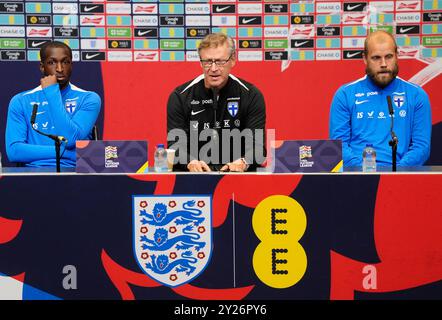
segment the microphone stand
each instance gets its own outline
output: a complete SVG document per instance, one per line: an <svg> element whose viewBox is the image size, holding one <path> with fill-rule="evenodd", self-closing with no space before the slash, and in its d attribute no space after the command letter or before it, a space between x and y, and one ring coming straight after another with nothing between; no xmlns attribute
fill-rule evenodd
<svg viewBox="0 0 442 320"><path fill-rule="evenodd" d="M391 136L391 140L389 142L390 147L391 145L392 151L392 171L395 172L397 171L397 151L398 139L394 131L393 130L393 124L394 112L391 101L391 97L387 95L387 100L391 121L390 132Z"/></svg>
<svg viewBox="0 0 442 320"><path fill-rule="evenodd" d="M61 172L60 164L61 160L60 151L61 141L67 142L67 139L62 136L58 136L44 133L34 128L36 113L37 113L38 105L34 103L33 110L31 117L31 126L33 130L40 134L48 137L54 140L55 145L56 159L56 171L57 173Z"/></svg>

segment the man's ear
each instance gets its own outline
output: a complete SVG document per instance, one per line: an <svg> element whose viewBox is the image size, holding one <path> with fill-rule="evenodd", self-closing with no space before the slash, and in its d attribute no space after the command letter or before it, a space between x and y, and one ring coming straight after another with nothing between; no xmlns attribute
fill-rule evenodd
<svg viewBox="0 0 442 320"><path fill-rule="evenodd" d="M40 62L40 66L39 67L42 74L44 74L44 69L43 62Z"/></svg>

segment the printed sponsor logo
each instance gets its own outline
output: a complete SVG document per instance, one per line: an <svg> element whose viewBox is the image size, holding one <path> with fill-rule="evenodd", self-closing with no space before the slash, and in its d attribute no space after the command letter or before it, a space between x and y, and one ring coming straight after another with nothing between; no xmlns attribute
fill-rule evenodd
<svg viewBox="0 0 442 320"><path fill-rule="evenodd" d="M381 30L387 32L391 34L393 33L393 26L387 25L381 26L383 25L378 25L380 26L370 26L370 32L374 32L378 30Z"/></svg>
<svg viewBox="0 0 442 320"><path fill-rule="evenodd" d="M286 39L273 39L271 40L265 40L265 49L284 49L288 48L288 40Z"/></svg>
<svg viewBox="0 0 442 320"><path fill-rule="evenodd" d="M4 26L0 26L0 36L3 37L23 37L25 34L25 28L23 27L14 27Z"/></svg>
<svg viewBox="0 0 442 320"><path fill-rule="evenodd" d="M317 27L317 35L320 36L339 36L340 34L340 27L330 26L326 27Z"/></svg>
<svg viewBox="0 0 442 320"><path fill-rule="evenodd" d="M185 46L184 45L184 40L182 39L171 40L167 39L161 40L160 41L160 48L166 50L183 50Z"/></svg>
<svg viewBox="0 0 442 320"><path fill-rule="evenodd" d="M364 100L355 100L355 104L358 105L363 104L369 101L370 100L366 99Z"/></svg>
<svg viewBox="0 0 442 320"><path fill-rule="evenodd" d="M11 39L5 38L7 39L0 39L0 48L3 49L25 49L25 40L23 39Z"/></svg>
<svg viewBox="0 0 442 320"><path fill-rule="evenodd" d="M132 48L132 41L130 40L108 40L108 48L111 49L128 49Z"/></svg>
<svg viewBox="0 0 442 320"><path fill-rule="evenodd" d="M240 39L239 42L239 48L246 49L255 49L262 48L262 40L244 40Z"/></svg>
<svg viewBox="0 0 442 320"><path fill-rule="evenodd" d="M117 4L106 4L106 13L109 14L131 14L131 5L129 4L124 4L121 3Z"/></svg>
<svg viewBox="0 0 442 320"><path fill-rule="evenodd" d="M346 59L362 59L363 57L363 50L344 50L343 53L343 58Z"/></svg>
<svg viewBox="0 0 442 320"><path fill-rule="evenodd" d="M398 54L399 58L404 59L414 59L418 57L419 53L419 49L417 48L405 48L399 47L398 50Z"/></svg>
<svg viewBox="0 0 442 320"><path fill-rule="evenodd" d="M415 13L396 13L396 22L399 23L407 23L420 22L421 18L420 13L413 12Z"/></svg>
<svg viewBox="0 0 442 320"><path fill-rule="evenodd" d="M288 60L288 52L286 51L266 51L265 54L265 60L269 60L273 61L278 60Z"/></svg>
<svg viewBox="0 0 442 320"><path fill-rule="evenodd" d="M343 23L346 24L366 24L368 19L367 15L361 14L344 14L342 18Z"/></svg>
<svg viewBox="0 0 442 320"><path fill-rule="evenodd" d="M158 8L157 4L133 4L133 14L157 14L158 12Z"/></svg>
<svg viewBox="0 0 442 320"><path fill-rule="evenodd" d="M107 52L107 57L108 61L132 61L133 59L132 52L130 51L111 51Z"/></svg>
<svg viewBox="0 0 442 320"><path fill-rule="evenodd" d="M197 51L186 51L186 59L184 60L189 61L199 61L199 56Z"/></svg>
<svg viewBox="0 0 442 320"><path fill-rule="evenodd" d="M105 56L105 52L95 51L82 51L81 54L81 61L104 61L106 60Z"/></svg>
<svg viewBox="0 0 442 320"><path fill-rule="evenodd" d="M145 38L157 38L158 36L158 28L134 28L134 37Z"/></svg>
<svg viewBox="0 0 442 320"><path fill-rule="evenodd" d="M106 43L104 39L81 39L81 47L82 49L93 50L106 49Z"/></svg>
<svg viewBox="0 0 442 320"><path fill-rule="evenodd" d="M186 14L209 14L210 12L210 6L207 4L186 4L185 9Z"/></svg>
<svg viewBox="0 0 442 320"><path fill-rule="evenodd" d="M88 14L95 13L104 13L104 4L80 4L80 13Z"/></svg>
<svg viewBox="0 0 442 320"><path fill-rule="evenodd" d="M265 12L268 13L287 13L288 11L288 5L286 4L265 4Z"/></svg>
<svg viewBox="0 0 442 320"><path fill-rule="evenodd" d="M420 32L420 26L418 25L397 25L396 28L396 34L419 34Z"/></svg>
<svg viewBox="0 0 442 320"><path fill-rule="evenodd" d="M78 28L74 27L54 27L54 36L57 37L78 37L79 32Z"/></svg>
<svg viewBox="0 0 442 320"><path fill-rule="evenodd" d="M342 40L342 47L345 48L360 48L364 47L364 44L365 38L350 38L344 37Z"/></svg>
<svg viewBox="0 0 442 320"><path fill-rule="evenodd" d="M231 16L233 15L227 16L226 16L214 15L216 16L212 16L212 25L215 26L236 26L236 16Z"/></svg>
<svg viewBox="0 0 442 320"><path fill-rule="evenodd" d="M199 16L197 15L193 16L190 15L186 16L186 26L210 26L211 22L210 21L210 16Z"/></svg>
<svg viewBox="0 0 442 320"><path fill-rule="evenodd" d="M341 51L339 50L317 50L316 53L316 60L340 60L341 58Z"/></svg>
<svg viewBox="0 0 442 320"><path fill-rule="evenodd" d="M373 12L393 12L394 10L394 2L392 1L371 1L369 5L370 11Z"/></svg>
<svg viewBox="0 0 442 320"><path fill-rule="evenodd" d="M424 12L423 15L423 21L426 22L441 22L442 20L442 12Z"/></svg>
<svg viewBox="0 0 442 320"><path fill-rule="evenodd" d="M263 59L263 52L261 51L239 51L238 54L238 60L241 61L262 61Z"/></svg>
<svg viewBox="0 0 442 320"><path fill-rule="evenodd" d="M61 3L53 3L52 9L53 8L52 12L55 14L77 14L78 12L78 6L77 4Z"/></svg>
<svg viewBox="0 0 442 320"><path fill-rule="evenodd" d="M442 46L442 36L424 36L422 39L423 45L426 46Z"/></svg>
<svg viewBox="0 0 442 320"><path fill-rule="evenodd" d="M184 24L184 17L182 16L160 16L160 25L163 26L183 26Z"/></svg>
<svg viewBox="0 0 442 320"><path fill-rule="evenodd" d="M134 51L134 61L143 61L147 62L154 61L159 61L159 57L158 52L154 51Z"/></svg>
<svg viewBox="0 0 442 320"><path fill-rule="evenodd" d="M264 37L287 37L288 35L288 28L284 27L267 27L265 28L264 29Z"/></svg>
<svg viewBox="0 0 442 320"><path fill-rule="evenodd" d="M27 15L26 18L27 24L30 25L50 25L52 22L51 16L49 15Z"/></svg>
<svg viewBox="0 0 442 320"><path fill-rule="evenodd" d="M301 38L310 37L314 36L314 30L316 30L312 27L302 26L292 26L290 30L290 36L296 38Z"/></svg>
<svg viewBox="0 0 442 320"><path fill-rule="evenodd" d="M421 8L421 1L417 1L417 0L415 1L396 1L396 11L419 11Z"/></svg>
<svg viewBox="0 0 442 320"><path fill-rule="evenodd" d="M302 25L309 24L313 24L314 22L314 16L312 15L294 15L296 16L291 16L291 24L304 24Z"/></svg>
<svg viewBox="0 0 442 320"><path fill-rule="evenodd" d="M343 4L343 8L344 12L361 12L366 10L367 6L367 2L348 2Z"/></svg>
<svg viewBox="0 0 442 320"><path fill-rule="evenodd" d="M11 13L23 13L24 11L24 5L23 3L15 2L7 2L5 3L0 3L0 12Z"/></svg>
<svg viewBox="0 0 442 320"><path fill-rule="evenodd" d="M262 20L261 16L241 16L237 19L239 19L239 25L260 25L262 24Z"/></svg>
<svg viewBox="0 0 442 320"><path fill-rule="evenodd" d="M104 16L97 16L99 15L92 16L94 15L87 16L81 15L80 18L80 25L99 25L101 26L105 24L105 21Z"/></svg>
<svg viewBox="0 0 442 320"><path fill-rule="evenodd" d="M319 13L337 13L341 11L341 3L339 2L322 2L324 3L319 2L317 3L316 4L316 12Z"/></svg>
<svg viewBox="0 0 442 320"><path fill-rule="evenodd" d="M27 27L27 36L30 37L52 37L52 29L47 27Z"/></svg>
<svg viewBox="0 0 442 320"><path fill-rule="evenodd" d="M23 61L27 58L24 57L26 56L24 50L1 50L1 60L6 61Z"/></svg>
<svg viewBox="0 0 442 320"><path fill-rule="evenodd" d="M131 37L131 28L107 28L107 33L109 37L114 37L126 38Z"/></svg>
<svg viewBox="0 0 442 320"><path fill-rule="evenodd" d="M314 40L312 39L292 39L291 42L291 48L313 48L314 46Z"/></svg>
<svg viewBox="0 0 442 320"><path fill-rule="evenodd" d="M30 49L35 49L40 48L47 42L49 42L49 40L35 39L27 39L27 47Z"/></svg>
<svg viewBox="0 0 442 320"><path fill-rule="evenodd" d="M249 4L251 3L245 4L239 3L238 6L238 13L241 14L261 14L262 12L262 5L260 4Z"/></svg>
<svg viewBox="0 0 442 320"><path fill-rule="evenodd" d="M157 16L133 16L133 25L136 26L158 26L158 20Z"/></svg>
<svg viewBox="0 0 442 320"><path fill-rule="evenodd" d="M186 36L189 38L202 38L206 36L206 35L210 33L210 28L186 28Z"/></svg>
<svg viewBox="0 0 442 320"><path fill-rule="evenodd" d="M215 14L222 14L235 13L236 11L236 6L234 5L212 5L212 13Z"/></svg>

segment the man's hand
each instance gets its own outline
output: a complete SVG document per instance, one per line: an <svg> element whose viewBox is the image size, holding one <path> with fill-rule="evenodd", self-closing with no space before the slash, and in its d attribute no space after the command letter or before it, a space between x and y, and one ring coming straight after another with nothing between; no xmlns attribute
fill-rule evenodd
<svg viewBox="0 0 442 320"><path fill-rule="evenodd" d="M193 160L188 163L187 168L190 172L200 172L207 171L207 172L211 171L211 170L207 164L203 161L195 160Z"/></svg>
<svg viewBox="0 0 442 320"><path fill-rule="evenodd" d="M55 75L50 75L43 77L40 81L42 88L45 88L51 85L58 83Z"/></svg>
<svg viewBox="0 0 442 320"><path fill-rule="evenodd" d="M245 172L247 170L248 166L244 160L242 159L238 159L234 161L229 163L228 163L221 168L220 171L241 172Z"/></svg>

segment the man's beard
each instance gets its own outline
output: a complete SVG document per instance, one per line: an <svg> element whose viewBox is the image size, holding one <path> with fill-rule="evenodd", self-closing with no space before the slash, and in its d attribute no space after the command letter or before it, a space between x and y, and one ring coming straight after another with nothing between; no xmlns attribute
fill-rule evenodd
<svg viewBox="0 0 442 320"><path fill-rule="evenodd" d="M367 64L366 69L366 73L375 84L381 88L385 88L387 86L395 79L398 73L399 69L398 65L396 63L395 65L391 71L385 71L391 76L387 78L380 78L379 75L383 74L378 72L377 73L372 70Z"/></svg>

